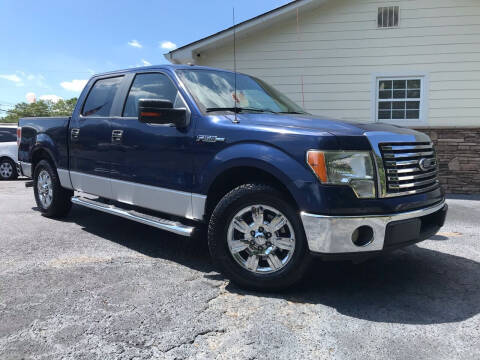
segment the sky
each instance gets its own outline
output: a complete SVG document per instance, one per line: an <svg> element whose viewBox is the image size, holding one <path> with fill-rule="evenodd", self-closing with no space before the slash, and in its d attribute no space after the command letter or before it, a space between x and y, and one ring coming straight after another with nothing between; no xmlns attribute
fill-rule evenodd
<svg viewBox="0 0 480 360"><path fill-rule="evenodd" d="M290 0L119 0L88 0L76 1L54 0L0 0L0 109L4 110L19 102L35 99L67 99L79 95L87 79L96 73L138 66L167 63L163 55L171 50L232 26L232 8L235 7L236 23L243 21L290 2Z"/></svg>

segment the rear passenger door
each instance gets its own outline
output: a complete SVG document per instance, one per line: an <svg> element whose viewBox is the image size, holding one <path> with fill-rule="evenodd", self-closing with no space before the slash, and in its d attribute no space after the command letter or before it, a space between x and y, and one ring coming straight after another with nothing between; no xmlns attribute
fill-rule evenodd
<svg viewBox="0 0 480 360"><path fill-rule="evenodd" d="M132 74L131 84L125 94L125 103L121 116L112 119L112 131L116 131L121 137L116 141L112 165L112 189L113 195L116 200L170 214L186 217L191 217L191 194L193 174L193 164L191 151L193 139L193 127L191 123L186 129L179 129L174 126L142 123L138 121L138 99L161 99L171 101L175 108L188 108L175 84L166 73L158 72Z"/></svg>
<svg viewBox="0 0 480 360"><path fill-rule="evenodd" d="M69 131L70 153L70 175L74 189L91 194L108 198L112 198L110 182L111 172L111 153L112 145L111 141L112 135L111 120L115 102L116 96L122 84L123 76L99 78L95 81L86 98L79 114L74 114L71 121Z"/></svg>

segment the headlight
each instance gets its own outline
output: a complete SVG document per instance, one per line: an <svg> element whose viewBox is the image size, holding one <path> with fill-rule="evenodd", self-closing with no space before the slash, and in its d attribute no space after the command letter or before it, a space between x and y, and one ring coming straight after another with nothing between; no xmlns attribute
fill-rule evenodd
<svg viewBox="0 0 480 360"><path fill-rule="evenodd" d="M349 185L354 191L359 198L375 198L375 190L374 169L372 159L370 152L364 151L322 151L312 150L307 152L307 162L322 183L341 185Z"/></svg>

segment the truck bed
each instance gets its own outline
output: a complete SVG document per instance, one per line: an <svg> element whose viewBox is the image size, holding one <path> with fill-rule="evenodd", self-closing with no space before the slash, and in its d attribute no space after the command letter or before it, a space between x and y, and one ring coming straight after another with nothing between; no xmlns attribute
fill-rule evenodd
<svg viewBox="0 0 480 360"><path fill-rule="evenodd" d="M68 168L68 129L70 117L30 117L19 119L18 126L22 128L22 141L19 147L19 162L25 162L32 163L31 154L33 154L35 148L40 146L47 151L55 162L57 167Z"/></svg>

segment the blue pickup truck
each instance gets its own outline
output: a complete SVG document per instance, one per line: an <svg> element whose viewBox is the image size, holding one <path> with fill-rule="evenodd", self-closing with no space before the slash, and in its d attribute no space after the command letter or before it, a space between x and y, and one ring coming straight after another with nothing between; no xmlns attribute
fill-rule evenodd
<svg viewBox="0 0 480 360"><path fill-rule="evenodd" d="M41 212L48 217L65 217L73 204L112 214L191 238L201 228L208 229L208 242L212 259L227 277L243 287L267 290L286 288L301 279L313 255L329 259L353 259L364 258L424 240L437 232L445 221L447 206L437 178L438 167L434 148L428 136L416 131L390 125L349 123L311 115L265 82L252 76L207 67L163 65L105 73L92 77L81 94L71 117L41 118L24 118L19 121L19 163L22 174L33 178L35 199Z"/></svg>

